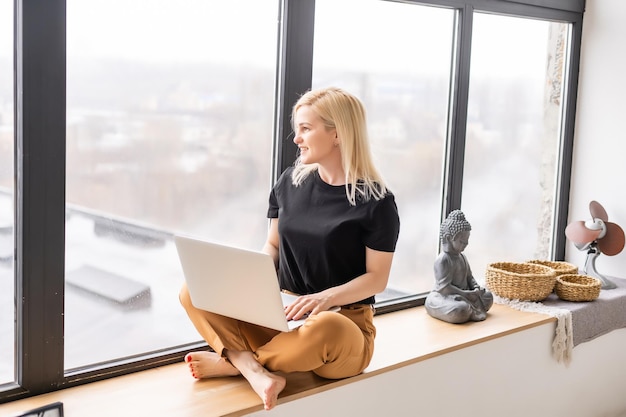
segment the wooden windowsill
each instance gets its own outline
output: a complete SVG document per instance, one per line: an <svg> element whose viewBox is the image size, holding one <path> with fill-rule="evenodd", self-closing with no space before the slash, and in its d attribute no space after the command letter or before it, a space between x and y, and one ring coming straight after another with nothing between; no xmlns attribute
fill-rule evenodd
<svg viewBox="0 0 626 417"><path fill-rule="evenodd" d="M196 381L189 374L186 364L180 363L161 367L58 391L0 405L0 416L14 416L24 411L57 401L63 402L66 417L87 416L94 417L164 415L182 417L201 416L239 416L262 409L262 402L242 377L220 378ZM490 311L486 321L456 325L434 319L428 315L423 307L414 308L375 317L377 332L375 354L369 367L361 375L341 380L326 380L311 373L297 373L286 375L287 385L279 398L279 404L374 376L395 369L496 338L555 321L552 317L535 313L521 312L502 305L495 304Z"/></svg>

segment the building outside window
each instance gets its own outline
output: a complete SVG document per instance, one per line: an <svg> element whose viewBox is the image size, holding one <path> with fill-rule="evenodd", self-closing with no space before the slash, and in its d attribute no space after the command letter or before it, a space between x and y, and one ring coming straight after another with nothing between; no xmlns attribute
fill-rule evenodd
<svg viewBox="0 0 626 417"><path fill-rule="evenodd" d="M262 248L268 225L266 215L271 176L272 140L278 3L274 0L208 1L204 0L160 1L156 8L151 1L67 1L67 172L65 368L71 369L193 342L200 339L177 299L183 276L171 236L176 232L253 249Z"/></svg>

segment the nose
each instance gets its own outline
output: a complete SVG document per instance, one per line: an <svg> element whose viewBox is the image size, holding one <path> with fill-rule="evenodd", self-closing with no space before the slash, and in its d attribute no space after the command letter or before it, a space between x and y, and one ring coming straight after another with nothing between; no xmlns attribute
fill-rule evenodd
<svg viewBox="0 0 626 417"><path fill-rule="evenodd" d="M294 136L293 141L295 144L298 144L302 143L302 139L298 133L294 132Z"/></svg>

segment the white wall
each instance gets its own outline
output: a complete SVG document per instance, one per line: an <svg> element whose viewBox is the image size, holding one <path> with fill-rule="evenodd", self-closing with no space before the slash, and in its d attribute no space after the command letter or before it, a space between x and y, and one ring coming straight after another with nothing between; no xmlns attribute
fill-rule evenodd
<svg viewBox="0 0 626 417"><path fill-rule="evenodd" d="M587 0L583 23L583 30L575 136L572 184L569 221L589 219L588 203L592 200L597 200L606 208L610 220L626 228L626 49L623 44L626 37L626 0ZM612 257L602 255L597 260L596 265L599 272L609 276L626 277L626 250ZM587 253L578 250L569 242L566 251L566 260L582 267Z"/></svg>
<svg viewBox="0 0 626 417"><path fill-rule="evenodd" d="M481 417L626 417L626 397L624 391L626 363L623 359L623 348L626 343L626 329L617 330L575 348L571 364L567 367L553 359L550 346L556 326L551 323L472 346L313 395L279 405L270 412L259 412L250 414L259 417L298 416L302 417L391 416L397 417L412 416L452 417L460 416Z"/></svg>

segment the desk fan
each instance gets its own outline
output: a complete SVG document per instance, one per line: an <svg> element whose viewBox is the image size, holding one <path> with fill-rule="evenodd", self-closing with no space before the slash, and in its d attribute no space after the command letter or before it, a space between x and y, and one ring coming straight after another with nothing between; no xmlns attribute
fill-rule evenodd
<svg viewBox="0 0 626 417"><path fill-rule="evenodd" d="M609 222L607 213L601 204L596 201L590 201L589 208L592 218L586 221L575 221L569 224L565 230L566 237L573 242L577 249L582 251L587 250L587 256L583 272L588 275L598 278L602 281L602 289L610 289L617 288L615 284L597 271L595 266L595 262L598 256L602 253L608 256L612 256L616 255L622 251L625 245L625 235L623 229L615 223Z"/></svg>

